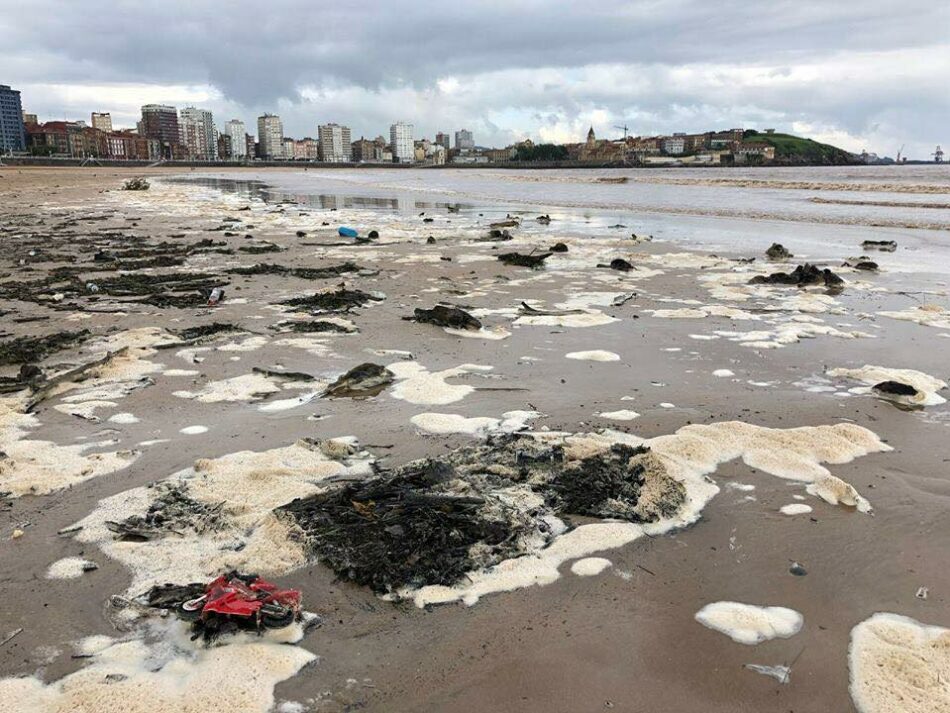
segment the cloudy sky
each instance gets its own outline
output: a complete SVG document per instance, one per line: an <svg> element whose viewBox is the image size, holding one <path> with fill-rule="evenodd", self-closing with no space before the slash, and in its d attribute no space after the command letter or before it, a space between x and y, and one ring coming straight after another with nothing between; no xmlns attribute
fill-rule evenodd
<svg viewBox="0 0 950 713"><path fill-rule="evenodd" d="M950 2L935 0L768 0L659 0L579 2L528 0L411 1L197 0L32 0L0 0L0 82L21 90L25 110L39 114L40 120L88 118L91 110L111 111L116 126L133 126L144 102L211 108L218 123L237 117L256 127L256 117L267 110L281 115L288 136L316 135L316 124L334 121L351 126L354 136L387 133L389 124L398 119L414 122L416 137L467 127L480 145L504 145L521 138L555 141L581 140L590 124L601 137L621 135L624 123L634 135L735 127L775 128L829 141L845 148L894 155L903 143L910 156L924 158L937 143L950 144Z"/></svg>

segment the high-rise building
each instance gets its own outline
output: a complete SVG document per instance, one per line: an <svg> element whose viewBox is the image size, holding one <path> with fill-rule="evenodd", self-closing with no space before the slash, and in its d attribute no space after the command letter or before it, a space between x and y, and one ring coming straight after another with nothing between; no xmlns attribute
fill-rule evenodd
<svg viewBox="0 0 950 713"><path fill-rule="evenodd" d="M113 127L111 118L111 114L107 112L103 113L97 112L92 112L91 117L91 124L93 128L110 134L113 130Z"/></svg>
<svg viewBox="0 0 950 713"><path fill-rule="evenodd" d="M20 96L20 92L7 85L0 85L0 153L12 151L26 151L26 133Z"/></svg>
<svg viewBox="0 0 950 713"><path fill-rule="evenodd" d="M28 113L24 111L22 115L23 117L23 121L26 126L34 125L38 125L38 119L37 114L33 113Z"/></svg>
<svg viewBox="0 0 950 713"><path fill-rule="evenodd" d="M465 129L461 129L455 132L455 146L456 150L470 150L474 149L475 145L472 132Z"/></svg>
<svg viewBox="0 0 950 713"><path fill-rule="evenodd" d="M351 131L349 127L341 126L334 123L318 126L319 153L321 161L336 163L350 162L352 158L351 147Z"/></svg>
<svg viewBox="0 0 950 713"><path fill-rule="evenodd" d="M179 118L179 126L181 134L181 142L185 147L190 158L204 160L211 160L217 158L217 132L214 125L212 112L194 107L187 107L181 110Z"/></svg>
<svg viewBox="0 0 950 713"><path fill-rule="evenodd" d="M230 137L230 141L231 153L230 158L235 159L243 159L247 157L246 127L244 123L237 119L232 119L225 124L224 133Z"/></svg>
<svg viewBox="0 0 950 713"><path fill-rule="evenodd" d="M174 106L149 104L142 107L142 119L139 131L145 138L158 140L161 144L162 156L166 158L173 158L180 153L180 145L181 141L178 118L178 112Z"/></svg>
<svg viewBox="0 0 950 713"><path fill-rule="evenodd" d="M264 114L258 118L258 138L261 157L265 159L278 159L282 157L283 151L283 129L281 121L278 116L270 114Z"/></svg>
<svg viewBox="0 0 950 713"><path fill-rule="evenodd" d="M445 150L446 156L450 150L450 137L448 133L442 132L437 132L435 139L435 144L442 146Z"/></svg>
<svg viewBox="0 0 950 713"><path fill-rule="evenodd" d="M249 134L245 134L245 143L246 147L245 152L245 156L248 160L252 160L257 157L257 143L254 136Z"/></svg>
<svg viewBox="0 0 950 713"><path fill-rule="evenodd" d="M393 159L393 163L412 163L414 158L413 125L403 122L398 122L391 125L390 132L390 140Z"/></svg>

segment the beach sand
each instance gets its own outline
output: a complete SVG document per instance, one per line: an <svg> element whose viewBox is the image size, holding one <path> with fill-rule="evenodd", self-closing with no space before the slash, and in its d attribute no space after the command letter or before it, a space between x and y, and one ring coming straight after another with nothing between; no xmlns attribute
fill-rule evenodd
<svg viewBox="0 0 950 713"><path fill-rule="evenodd" d="M850 424L866 428L892 448L825 466L867 500L874 511L828 503L761 453L754 467L732 458L707 476L720 489L690 526L595 552L612 565L594 576L577 576L565 562L556 581L441 606L386 601L313 562L278 575L280 584L303 589L305 606L324 621L298 644L317 660L276 685L273 701L320 711L767 711L852 710L848 657L851 629L878 612L901 614L933 626L950 626L946 468L947 406L906 411L866 391L867 384L825 374L830 369L869 365L916 370L945 381L947 328L910 321L950 307L942 280L887 271L888 254L874 254L880 274L839 267L874 230L854 230L854 247L828 266L847 280L843 292L747 285L749 278L799 264L770 264L761 256L772 241L764 221L761 238L733 254L690 251L690 244L632 241L637 228L589 235L538 224L529 210L509 243L480 242L497 216L429 207L424 215L264 201L197 185L161 181L175 170L0 168L0 173L0 282L43 280L56 268L81 266L60 299L0 300L1 339L86 329L91 337L45 358L42 366L83 364L140 329L175 331L221 321L242 329L193 345L137 352L133 388L69 401L69 391L45 398L10 443L90 444L87 451L54 452L55 475L30 472L29 454L0 467L0 492L37 482L44 493L13 492L0 514L1 636L23 629L0 648L0 675L56 682L88 664L71 656L75 642L93 635L118 636L107 612L110 595L132 595L133 572L91 540L56 533L95 513L99 501L169 477L201 460L289 446L299 440L353 436L380 465L393 466L473 442L485 433L432 434L420 431L410 419L428 413L500 419L509 411L539 412L525 427L538 432L595 433L607 428L651 440L687 426L737 421L773 429ZM181 264L134 271L147 276L190 271L214 274L226 297L218 307L161 308L86 287L116 276L96 269L93 253L148 242L193 243L207 238L225 243L184 256ZM719 600L790 608L803 615L799 633L747 647L695 621L696 611ZM284 320L316 319L275 304L341 284L386 297L342 316L359 330L353 334L283 333L271 328ZM369 400L301 398L301 405L262 411L276 400L299 398L366 360L396 367L397 383ZM489 333L462 336L402 318L442 300L476 313ZM292 268L322 268L348 261L362 269L327 279L225 273L230 268L268 262ZM315 381L302 384L260 376L273 392L261 399L259 382L223 393L222 381L250 376L254 367L311 374ZM498 253L542 249L560 240L569 246L538 271L500 264ZM49 565L65 557L83 557L99 567L74 578L47 579ZM454 370L413 390L397 366L412 360L429 373ZM337 225L380 230L378 242L341 246ZM96 473L68 459L118 452L123 466ZM751 671L746 664L792 667L787 684ZM154 183L148 192L119 191L124 178L145 173ZM521 303L571 314L548 318L519 314ZM92 409L93 420L67 412L95 399L114 403ZM621 256L638 268L625 273L596 266ZM282 251L248 254L237 247L275 243ZM802 501L814 511L789 517L779 508ZM619 355L619 359L567 357L579 352ZM0 376L13 376L20 366L0 366ZM808 574L789 573L798 562Z"/></svg>

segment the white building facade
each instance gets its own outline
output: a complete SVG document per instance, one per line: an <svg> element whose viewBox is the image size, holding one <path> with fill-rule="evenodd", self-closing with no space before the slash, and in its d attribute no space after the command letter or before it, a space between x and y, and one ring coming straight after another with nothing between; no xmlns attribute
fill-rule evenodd
<svg viewBox="0 0 950 713"><path fill-rule="evenodd" d="M225 124L224 133L231 138L231 158L244 160L247 156L246 127L244 122L236 119L232 119Z"/></svg>
<svg viewBox="0 0 950 713"><path fill-rule="evenodd" d="M458 150L470 150L474 149L475 145L472 132L465 129L461 129L455 132L455 148Z"/></svg>
<svg viewBox="0 0 950 713"><path fill-rule="evenodd" d="M265 114L258 118L258 139L261 156L266 159L278 159L283 157L283 129L281 121L278 116L270 114Z"/></svg>
<svg viewBox="0 0 950 713"><path fill-rule="evenodd" d="M181 136L181 143L185 146L190 158L205 160L217 159L217 131L214 125L212 112L194 107L186 107L179 112L179 129Z"/></svg>
<svg viewBox="0 0 950 713"><path fill-rule="evenodd" d="M413 125L403 122L398 122L391 125L390 132L390 141L393 158L393 163L412 163L414 159Z"/></svg>
<svg viewBox="0 0 950 713"><path fill-rule="evenodd" d="M350 162L352 158L351 131L349 127L338 125L334 123L318 126L319 154L322 162L341 163Z"/></svg>

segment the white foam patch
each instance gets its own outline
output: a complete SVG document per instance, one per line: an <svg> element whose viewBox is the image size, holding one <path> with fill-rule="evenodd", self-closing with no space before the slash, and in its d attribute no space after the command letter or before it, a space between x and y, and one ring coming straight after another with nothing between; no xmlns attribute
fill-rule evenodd
<svg viewBox="0 0 950 713"><path fill-rule="evenodd" d="M20 395L0 399L0 449L6 456L0 460L0 491L16 496L46 494L98 476L113 473L130 465L141 454L135 450L126 450L89 453L92 449L113 446L115 441L102 441L63 446L47 441L25 439L27 432L40 424L35 414L25 412L27 405L26 396Z"/></svg>
<svg viewBox="0 0 950 713"><path fill-rule="evenodd" d="M452 587L436 585L401 592L401 596L412 597L417 606L458 601L471 605L486 595L554 582L559 576L559 567L565 562L623 546L645 535L657 535L695 523L708 501L720 490L708 477L720 464L740 458L751 467L774 476L821 486L821 496L833 503L841 502L866 511L871 507L850 485L830 474L820 463L846 463L862 455L893 450L870 431L851 423L788 429L773 429L735 421L707 425L695 424L682 427L673 434L646 439L629 434L608 430L598 434L568 434L549 432L533 432L533 437L562 444L580 452L595 452L618 442L633 446L646 445L662 461L670 475L682 483L686 491L686 502L677 516L652 523L603 522L583 525L557 536L549 546L500 563L488 569L466 573L466 580Z"/></svg>
<svg viewBox="0 0 950 713"><path fill-rule="evenodd" d="M256 335L247 338L239 342L228 343L215 347L216 350L224 352L248 352L257 350L266 345L269 340L264 336Z"/></svg>
<svg viewBox="0 0 950 713"><path fill-rule="evenodd" d="M722 368L724 369L717 369L712 372L713 376L721 378L731 377L735 375L731 370Z"/></svg>
<svg viewBox="0 0 950 713"><path fill-rule="evenodd" d="M227 526L211 531L187 531L143 542L123 542L116 539L105 523L144 514L157 494L153 487L135 488L100 501L96 509L79 523L83 527L75 535L77 541L96 544L107 556L124 564L133 572L129 592L138 593L162 582L203 581L229 569L253 571L264 576L277 576L302 565L307 561L302 545L290 535L290 526L271 513L273 509L294 499L308 496L322 489L322 482L331 477L361 477L371 473L369 454L356 452L349 439L337 439L313 444L302 440L290 446L260 452L240 451L211 460L199 459L193 467L172 475L161 482L186 487L190 498L209 505L223 505L221 512Z"/></svg>
<svg viewBox="0 0 950 713"><path fill-rule="evenodd" d="M108 418L108 421L114 423L124 425L129 425L137 423L140 421L134 414L126 412L121 412L113 415Z"/></svg>
<svg viewBox="0 0 950 713"><path fill-rule="evenodd" d="M93 653L88 665L58 681L46 684L38 676L0 679L0 700L17 704L16 710L42 712L89 711L121 711L125 713L204 713L222 708L222 699L231 713L267 713L274 704L274 686L293 676L316 657L301 647L287 645L270 631L263 637L240 635L210 647L190 641L186 626L172 617L154 625L150 637L115 642ZM300 624L288 628L300 632Z"/></svg>
<svg viewBox="0 0 950 713"><path fill-rule="evenodd" d="M611 561L605 558L593 557L588 557L575 561L571 566L571 570L575 575L582 576L596 576L612 566Z"/></svg>
<svg viewBox="0 0 950 713"><path fill-rule="evenodd" d="M198 435L203 434L208 432L208 427L200 425L192 425L194 426L183 427L179 432L185 435Z"/></svg>
<svg viewBox="0 0 950 713"><path fill-rule="evenodd" d="M588 312L574 314L552 315L521 315L513 323L519 326L556 326L572 328L586 328L606 325L620 320L595 310Z"/></svg>
<svg viewBox="0 0 950 713"><path fill-rule="evenodd" d="M494 432L502 432L511 433L522 430L527 426L528 422L543 415L535 411L510 411L504 413L501 419L489 417L474 417L468 418L455 414L433 413L424 413L413 416L410 420L415 427L424 432L438 435L461 433L473 436L479 436Z"/></svg>
<svg viewBox="0 0 950 713"><path fill-rule="evenodd" d="M640 414L631 410L622 409L617 411L605 412L601 412L595 415L612 420L627 421L638 418Z"/></svg>
<svg viewBox="0 0 950 713"><path fill-rule="evenodd" d="M592 350L588 351L571 352L565 355L567 359L578 360L608 362L620 361L620 356L612 352L601 350Z"/></svg>
<svg viewBox="0 0 950 713"><path fill-rule="evenodd" d="M501 327L487 328L483 327L477 330L472 330L449 328L442 328L447 333L456 336L471 338L478 338L488 340L503 340L510 336L511 332Z"/></svg>
<svg viewBox="0 0 950 713"><path fill-rule="evenodd" d="M909 617L888 613L877 613L852 628L849 652L850 684L851 695L858 713L948 713L950 707L950 629L923 624Z"/></svg>
<svg viewBox="0 0 950 713"><path fill-rule="evenodd" d="M262 405L258 406L258 411L270 413L293 409L306 404L319 397L327 385L322 383L320 390L311 391L304 393L297 397L286 399L272 400ZM308 381L308 386L313 383Z"/></svg>
<svg viewBox="0 0 950 713"><path fill-rule="evenodd" d="M796 611L785 607L759 606L729 601L721 601L708 604L695 614L695 619L708 628L724 633L737 643L753 645L776 638L788 638L798 633L804 622L802 615Z"/></svg>
<svg viewBox="0 0 950 713"><path fill-rule="evenodd" d="M794 503L790 504L786 504L778 509L782 514L791 516L811 513L813 510L811 506L801 503Z"/></svg>
<svg viewBox="0 0 950 713"><path fill-rule="evenodd" d="M463 364L457 367L436 372L431 372L416 361L404 361L391 364L387 367L394 375L397 380L391 391L391 395L395 398L419 405L442 405L459 401L475 391L475 387L465 384L448 384L447 379L471 373L491 371L493 367L473 364Z"/></svg>
<svg viewBox="0 0 950 713"><path fill-rule="evenodd" d="M726 331L717 331L716 334L744 346L756 349L773 349L780 348L797 343L804 339L820 336L831 336L844 339L875 338L872 334L855 330L843 331L825 324L797 321L793 321L782 323L770 330L759 330L746 332Z"/></svg>
<svg viewBox="0 0 950 713"><path fill-rule="evenodd" d="M48 568L45 576L49 579L71 579L80 577L87 571L96 567L95 563L89 560L79 557L66 557L52 563Z"/></svg>
<svg viewBox="0 0 950 713"><path fill-rule="evenodd" d="M950 329L950 311L938 305L932 304L926 304L899 311L884 311L878 312L879 315L894 319L913 322L920 325L944 329Z"/></svg>
<svg viewBox="0 0 950 713"><path fill-rule="evenodd" d="M258 400L281 390L271 380L262 374L252 373L222 380L209 382L199 390L195 391L182 390L173 392L174 396L181 398L192 399L205 403L209 403Z"/></svg>
<svg viewBox="0 0 950 713"><path fill-rule="evenodd" d="M273 345L303 349L312 355L320 357L325 357L331 354L331 349L323 340L323 338L305 337L290 337L280 339L275 341Z"/></svg>
<svg viewBox="0 0 950 713"><path fill-rule="evenodd" d="M866 365L859 368L850 369L846 368L838 368L827 371L829 376L849 378L871 386L887 381L894 381L911 386L919 392L915 397L901 397L901 399L922 406L938 405L946 402L945 398L936 393L947 387L947 383L920 371L876 366Z"/></svg>
<svg viewBox="0 0 950 713"><path fill-rule="evenodd" d="M163 376L170 376L174 377L185 376L194 376L200 373L198 370L182 369L167 369L163 371Z"/></svg>

